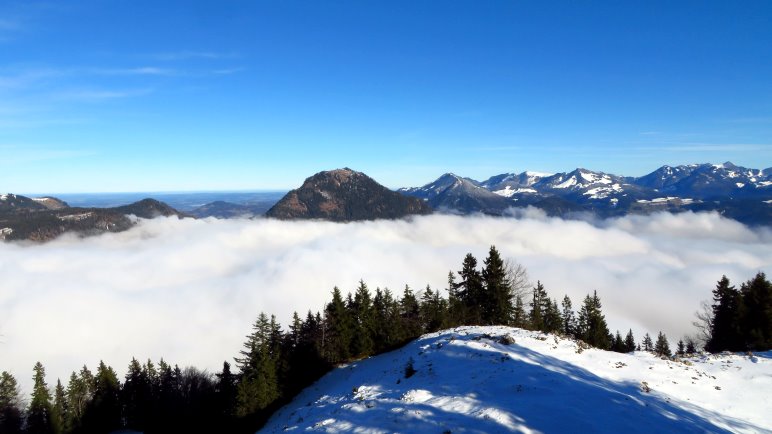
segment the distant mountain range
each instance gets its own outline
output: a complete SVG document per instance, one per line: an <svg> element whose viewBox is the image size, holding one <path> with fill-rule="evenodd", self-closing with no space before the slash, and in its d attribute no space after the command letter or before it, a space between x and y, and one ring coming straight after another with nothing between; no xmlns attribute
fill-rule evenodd
<svg viewBox="0 0 772 434"><path fill-rule="evenodd" d="M549 215L570 218L590 215L601 218L654 212L713 211L750 225L772 225L772 169L748 169L728 162L723 164L697 164L672 167L664 166L645 176L627 177L579 168L572 171L554 174L530 172L500 174L481 181L448 173L421 187L390 190L364 174L347 168L320 172L306 179L303 185L278 200L278 193L239 194L245 203L236 203L219 200L181 212L158 200L148 199L117 207L70 207L67 202L54 197L33 198L12 194L0 194L0 240L23 240L46 241L70 231L86 235L122 231L134 226L128 215L145 218L160 216L235 218L250 218L263 215L280 219L320 219L334 221L394 219L437 212L460 214L484 213L490 215L507 215L529 206L541 209ZM234 193L222 193L231 199ZM210 197L216 197L216 193L206 193Z"/></svg>
<svg viewBox="0 0 772 434"><path fill-rule="evenodd" d="M647 213L664 210L675 212L682 211L714 211L748 224L769 224L772 220L772 167L763 170L743 168L729 162L722 164L697 164L673 167L664 166L643 177L627 177L579 168L569 172L549 174L531 172L499 174L482 182L448 173L421 187L399 189L399 193L423 199L436 210L464 214L480 212L500 216L513 208L532 206L543 210L550 215L569 217L581 213L589 213L601 217L619 216L631 213Z"/></svg>
<svg viewBox="0 0 772 434"><path fill-rule="evenodd" d="M13 194L0 194L0 240L13 240L48 241L66 232L76 232L83 235L91 235L109 232L119 232L131 228L134 224L129 215L144 218L153 218L159 216L184 216L166 204L153 199L146 199L124 206L108 208L89 208L71 207L65 202L53 197L30 198L25 196Z"/></svg>

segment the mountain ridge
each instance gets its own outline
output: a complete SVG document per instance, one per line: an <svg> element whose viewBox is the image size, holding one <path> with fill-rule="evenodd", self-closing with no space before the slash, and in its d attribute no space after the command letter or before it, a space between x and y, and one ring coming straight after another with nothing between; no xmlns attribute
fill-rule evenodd
<svg viewBox="0 0 772 434"><path fill-rule="evenodd" d="M100 234L107 232L120 232L130 229L135 223L129 216L149 219L161 216L168 217L173 216L182 217L186 216L164 203L151 198L147 198L127 205L108 208L91 208L71 207L65 202L57 198L49 196L34 198L7 193L0 195L0 241L27 241L42 242L49 241L65 233L72 232L83 236Z"/></svg>
<svg viewBox="0 0 772 434"><path fill-rule="evenodd" d="M630 213L649 213L663 210L674 211L714 211L747 224L772 224L772 175L772 171L746 168L727 162L722 164L705 163L676 166L664 165L648 174L638 177L623 176L580 168L567 172L544 174L529 171L495 175L482 182L469 178L458 178L505 199L494 206L486 206L475 202L482 194L478 192L470 193L470 189L456 189L454 197L448 198L440 196L437 187L447 174L421 187L401 188L396 191L423 199L439 210L463 214L481 212L494 215L505 215L509 209L531 206L545 210L548 214L569 217L576 213L589 212L602 218L626 215Z"/></svg>

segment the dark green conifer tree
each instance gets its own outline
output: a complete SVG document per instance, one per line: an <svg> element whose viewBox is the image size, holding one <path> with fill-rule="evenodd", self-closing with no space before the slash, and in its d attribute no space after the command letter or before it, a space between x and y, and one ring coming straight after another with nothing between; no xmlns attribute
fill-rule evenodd
<svg viewBox="0 0 772 434"><path fill-rule="evenodd" d="M462 268L458 273L461 280L458 284L458 295L463 304L465 316L463 324L468 325L479 325L483 324L483 282L481 273L477 269L477 259L469 252L465 257L462 264Z"/></svg>
<svg viewBox="0 0 772 434"><path fill-rule="evenodd" d="M83 428L85 432L92 433L108 433L121 428L120 383L116 374L112 367L108 366L101 360L94 379L94 392L93 397L83 417Z"/></svg>
<svg viewBox="0 0 772 434"><path fill-rule="evenodd" d="M351 354L355 357L365 357L374 353L375 317L371 297L367 286L362 279L360 280L354 296L352 314L353 312L354 333L353 333Z"/></svg>
<svg viewBox="0 0 772 434"><path fill-rule="evenodd" d="M121 394L121 401L124 413L125 426L130 429L142 432L146 431L149 414L148 404L152 404L152 390L150 381L147 371L143 371L142 367L136 358L132 358L127 371Z"/></svg>
<svg viewBox="0 0 772 434"><path fill-rule="evenodd" d="M525 310L523 301L521 295L516 295L515 303L511 323L512 326L520 328L528 328L529 321L528 316Z"/></svg>
<svg viewBox="0 0 772 434"><path fill-rule="evenodd" d="M482 314L482 322L485 324L496 325L504 325L508 324L512 316L514 308L512 301L512 289L507 276L504 262L495 246L490 246L488 257L484 261L484 267L481 274L483 282L483 290L481 294Z"/></svg>
<svg viewBox="0 0 772 434"><path fill-rule="evenodd" d="M625 350L624 351L629 353L635 351L636 347L636 343L631 329L629 329L628 333L625 338L624 345Z"/></svg>
<svg viewBox="0 0 772 434"><path fill-rule="evenodd" d="M544 331L550 333L557 333L561 331L563 327L563 320L556 300L549 301L551 300L549 298L545 298L544 321Z"/></svg>
<svg viewBox="0 0 772 434"><path fill-rule="evenodd" d="M626 352L626 349L624 341L622 338L621 333L617 330L615 335L614 336L611 348L611 350L617 352L622 353Z"/></svg>
<svg viewBox="0 0 772 434"><path fill-rule="evenodd" d="M216 375L215 391L217 395L216 408L217 417L220 423L220 429L224 432L231 432L234 430L233 423L233 417L236 412L237 388L237 377L231 372L229 363L225 361L221 372Z"/></svg>
<svg viewBox="0 0 772 434"><path fill-rule="evenodd" d="M277 373L277 361L274 357L273 346L279 344L274 342L274 335L276 331L275 319L269 320L265 313L261 313L253 327L253 333L249 335L244 345L245 349L241 352L242 358L237 359L241 373L241 379L237 388L237 415L242 417L253 415L267 407L279 397L279 387Z"/></svg>
<svg viewBox="0 0 772 434"><path fill-rule="evenodd" d="M655 344L654 351L656 355L663 357L669 357L672 355L666 336L661 332L659 332L657 340Z"/></svg>
<svg viewBox="0 0 772 434"><path fill-rule="evenodd" d="M697 350L695 341L691 337L687 337L686 340L686 348L685 350L687 354L693 354L697 353Z"/></svg>
<svg viewBox="0 0 772 434"><path fill-rule="evenodd" d="M601 303L596 291L594 291L593 296L586 296L578 317L578 328L580 339L593 346L602 349L608 349L611 347L610 334L605 318L601 311Z"/></svg>
<svg viewBox="0 0 772 434"><path fill-rule="evenodd" d="M766 278L764 272L759 272L754 278L742 284L740 291L742 298L742 318L741 323L743 339L746 349L753 351L765 351L772 348L772 284Z"/></svg>
<svg viewBox="0 0 772 434"><path fill-rule="evenodd" d="M679 340L677 344L677 348L676 355L680 356L684 356L685 354L685 344L683 340Z"/></svg>
<svg viewBox="0 0 772 434"><path fill-rule="evenodd" d="M463 301L459 294L459 284L456 283L455 278L455 274L451 271L448 272L448 317L446 322L448 327L454 327L463 324L466 317L465 306Z"/></svg>
<svg viewBox="0 0 772 434"><path fill-rule="evenodd" d="M562 331L561 331L565 336L574 337L576 336L576 328L577 328L575 316L572 308L572 304L571 300L568 295L565 295L562 302L562 316L563 320Z"/></svg>
<svg viewBox="0 0 772 434"><path fill-rule="evenodd" d="M68 432L79 432L82 425L84 415L92 400L94 391L94 377L90 370L84 365L77 375L74 371L71 375L68 383L67 392L68 413L65 425Z"/></svg>
<svg viewBox="0 0 772 434"><path fill-rule="evenodd" d="M420 307L417 299L415 295L408 285L406 285L399 303L401 322L401 329L403 333L402 339L404 341L413 339L421 335L422 331L420 316Z"/></svg>
<svg viewBox="0 0 772 434"><path fill-rule="evenodd" d="M0 433L7 434L22 434L23 419L21 395L17 381L10 373L3 371L0 375Z"/></svg>
<svg viewBox="0 0 772 434"><path fill-rule="evenodd" d="M68 406L66 393L61 381L57 378L57 384L54 390L54 396L51 417L54 433L61 434L66 431L66 423L68 416Z"/></svg>
<svg viewBox="0 0 772 434"><path fill-rule="evenodd" d="M531 309L529 316L529 328L535 330L544 331L545 327L545 300L548 300L546 291L540 281L537 281L537 285L533 289L532 300L530 304Z"/></svg>
<svg viewBox="0 0 772 434"><path fill-rule="evenodd" d="M375 325L375 347L378 352L393 348L403 341L404 334L399 302L394 297L391 291L387 287L383 290L377 289L373 304L376 318Z"/></svg>
<svg viewBox="0 0 772 434"><path fill-rule="evenodd" d="M643 351L652 352L654 351L654 347L653 342L649 334L647 333L646 333L643 339L642 343L642 347Z"/></svg>
<svg viewBox="0 0 772 434"><path fill-rule="evenodd" d="M428 284L422 296L420 306L421 320L424 332L429 333L437 331L445 326L447 317L447 301L440 296L439 291L433 291Z"/></svg>
<svg viewBox="0 0 772 434"><path fill-rule="evenodd" d="M33 369L34 373L33 379L34 383L27 416L27 433L32 434L50 434L54 433L52 417L52 411L51 394L45 381L45 369L41 363L37 362Z"/></svg>
<svg viewBox="0 0 772 434"><path fill-rule="evenodd" d="M741 296L734 286L731 286L728 278L724 275L718 282L716 287L713 291L713 297L714 303L712 306L713 316L711 336L710 340L706 343L706 349L711 352L718 352L726 350L733 351L741 351L744 347L744 340L740 331L741 309Z"/></svg>
<svg viewBox="0 0 772 434"><path fill-rule="evenodd" d="M354 327L352 319L339 289L335 287L332 294L333 296L332 301L328 303L325 309L325 356L329 362L335 364L348 360L351 356L350 349L354 331Z"/></svg>

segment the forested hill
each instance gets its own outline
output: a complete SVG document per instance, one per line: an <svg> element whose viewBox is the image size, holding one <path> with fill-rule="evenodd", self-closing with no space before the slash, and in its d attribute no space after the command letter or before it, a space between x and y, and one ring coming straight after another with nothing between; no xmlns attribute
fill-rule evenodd
<svg viewBox="0 0 772 434"><path fill-rule="evenodd" d="M127 230L135 225L128 215L144 218L153 218L161 216L175 216L180 217L184 215L165 203L152 199L144 199L128 205L109 208L89 208L71 207L65 202L52 197L31 198L14 194L1 194L0 199L0 241L15 241L24 240L42 242L51 240L65 233L76 233L80 235L94 235L109 232L119 232Z"/></svg>

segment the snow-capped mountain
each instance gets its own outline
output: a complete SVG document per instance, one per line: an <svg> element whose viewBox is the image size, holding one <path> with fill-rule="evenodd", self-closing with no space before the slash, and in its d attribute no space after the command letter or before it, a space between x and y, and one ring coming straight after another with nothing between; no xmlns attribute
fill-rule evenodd
<svg viewBox="0 0 772 434"><path fill-rule="evenodd" d="M506 197L510 197L516 194L521 194L536 193L532 186L542 179L552 175L547 173L525 171L519 174L510 173L506 174L496 175L481 183L481 186L499 195Z"/></svg>
<svg viewBox="0 0 772 434"><path fill-rule="evenodd" d="M426 335L398 350L339 367L302 392L290 403L273 415L261 432L272 433L315 431L320 432L426 433L583 432L605 433L698 432L770 432L772 428L772 396L767 392L772 385L772 352L749 355L695 355L679 359L663 359L646 352L623 354L581 347L576 341L545 334L500 326L463 327ZM408 376L408 365L416 371Z"/></svg>
<svg viewBox="0 0 772 434"><path fill-rule="evenodd" d="M700 210L717 211L731 218L754 224L772 224L772 170L748 169L728 162L721 164L698 164L678 166L663 166L649 174L639 177L627 177L579 168L572 171L549 175L534 172L508 173L494 176L482 182L449 174L444 175L434 182L423 187L400 189L401 193L424 198L436 209L462 213L479 212L501 214L511 207L535 206L551 214L564 216L568 213L590 212L603 217L623 215L627 213L643 213L661 210ZM488 197L483 190L507 200L478 206L479 198ZM453 195L442 195L446 191L453 191Z"/></svg>
<svg viewBox="0 0 772 434"><path fill-rule="evenodd" d="M477 182L468 178L463 178L451 173L446 173L433 182L422 187L398 190L399 192L409 196L417 197L423 199L435 209L462 213L481 212L491 214L500 214L511 205L509 200L488 190Z"/></svg>
<svg viewBox="0 0 772 434"><path fill-rule="evenodd" d="M769 193L769 187L772 183L765 171L736 166L730 162L720 164L704 164L673 167L665 166L650 174L635 180L636 184L656 189L662 192L677 195L689 194L696 198L708 198L726 195L746 196L763 195L765 191Z"/></svg>

